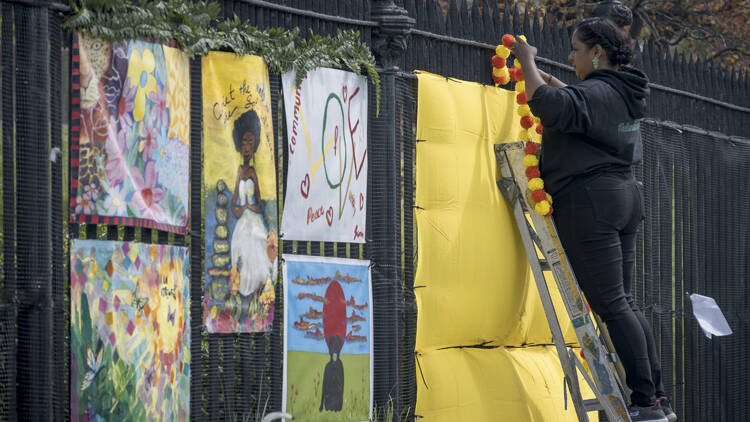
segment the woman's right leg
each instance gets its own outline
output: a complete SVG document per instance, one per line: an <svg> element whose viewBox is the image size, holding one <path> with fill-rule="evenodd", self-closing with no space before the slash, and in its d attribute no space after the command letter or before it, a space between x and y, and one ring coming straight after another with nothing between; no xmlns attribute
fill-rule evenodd
<svg viewBox="0 0 750 422"><path fill-rule="evenodd" d="M613 343L626 371L626 381L633 393L630 398L635 405L648 406L655 400L655 387L651 377L651 368L646 337L641 323L628 302L623 283L623 250L619 232L630 218L633 197L627 189L622 189L622 181L599 179L595 182L597 189L588 190L581 189L571 192L562 200L555 198L555 209L554 216L560 238L581 287L591 307L607 324Z"/></svg>
<svg viewBox="0 0 750 422"><path fill-rule="evenodd" d="M635 246L637 229L640 225L640 221L633 227L629 228L620 235L623 253L623 273L624 289L628 303L639 322L643 330L646 340L649 359L651 367L651 374L655 389L656 398L662 397L666 395L663 384L661 374L660 359L656 347L656 343L649 323L636 303L632 294L632 290L634 276L635 256Z"/></svg>

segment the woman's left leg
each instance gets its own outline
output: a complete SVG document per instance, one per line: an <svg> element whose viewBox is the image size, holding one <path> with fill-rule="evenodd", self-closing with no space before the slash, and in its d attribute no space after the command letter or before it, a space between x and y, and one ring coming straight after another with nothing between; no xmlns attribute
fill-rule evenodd
<svg viewBox="0 0 750 422"><path fill-rule="evenodd" d="M604 176L593 181L584 188L572 193L562 200L555 199L555 220L561 240L579 283L591 307L607 324L613 343L626 371L626 382L632 391L631 402L641 406L649 406L655 399L655 388L652 378L646 337L641 323L628 302L623 283L623 248L620 233L634 217L634 206L639 206L629 181L618 177Z"/></svg>

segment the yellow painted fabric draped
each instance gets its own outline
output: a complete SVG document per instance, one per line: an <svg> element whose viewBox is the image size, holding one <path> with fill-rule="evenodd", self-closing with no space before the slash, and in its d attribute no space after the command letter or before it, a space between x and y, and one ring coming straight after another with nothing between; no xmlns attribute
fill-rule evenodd
<svg viewBox="0 0 750 422"><path fill-rule="evenodd" d="M418 263L415 281L418 310L416 350L491 342L497 345L522 342L520 323L529 285L523 282L527 276L528 267L518 232L513 223L511 211L495 184L498 172L492 145L501 140L509 140L509 134L521 129L512 113L515 99L513 93L477 84L453 81L429 74L419 74L417 132L417 142L416 194L418 237Z"/></svg>
<svg viewBox="0 0 750 422"><path fill-rule="evenodd" d="M499 142L515 141L520 130L514 92L474 83L452 80L427 73L418 73L418 93L416 175L417 265L415 291L418 310L416 348L418 364L417 414L425 417L425 421L488 420L538 421L547 420L577 420L571 403L564 412L561 368L554 348L552 342L550 331L511 210L496 185L500 174L492 147ZM551 276L547 274L547 280L567 344L575 344L575 336ZM498 346L494 349L458 348L475 345Z"/></svg>
<svg viewBox="0 0 750 422"><path fill-rule="evenodd" d="M429 352L419 358L420 367L425 376L417 375L417 404L415 413L423 417L419 420L433 422L480 421L547 422L567 421L574 422L578 420L570 397L563 394L563 374L554 346L519 348L471 349L446 349ZM595 397L579 373L579 380L585 400ZM590 422L599 421L596 412L588 412ZM573 349L576 354L581 349Z"/></svg>

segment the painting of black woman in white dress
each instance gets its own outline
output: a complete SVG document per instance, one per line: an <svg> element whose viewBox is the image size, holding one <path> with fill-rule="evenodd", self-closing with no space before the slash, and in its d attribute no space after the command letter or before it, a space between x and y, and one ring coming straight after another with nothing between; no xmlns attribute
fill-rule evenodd
<svg viewBox="0 0 750 422"><path fill-rule="evenodd" d="M276 173L267 68L262 59L254 56L239 56L227 53L213 52L203 58L203 129L205 244L204 324L208 332L254 332L270 330L274 318L275 296L278 262L278 210L276 196Z"/></svg>

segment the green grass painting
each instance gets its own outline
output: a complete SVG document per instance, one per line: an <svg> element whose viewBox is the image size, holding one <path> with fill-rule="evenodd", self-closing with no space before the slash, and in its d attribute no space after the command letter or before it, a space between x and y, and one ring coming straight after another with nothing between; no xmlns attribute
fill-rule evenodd
<svg viewBox="0 0 750 422"><path fill-rule="evenodd" d="M342 354L340 358L344 368L344 390L342 410L339 412L320 410L324 369L330 358L328 354L308 352L288 351L288 357L289 361L287 383L287 412L293 415L304 415L303 421L340 421L344 422L368 420L370 399L369 356L354 354L350 355Z"/></svg>

